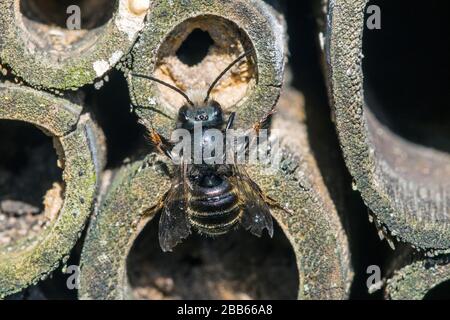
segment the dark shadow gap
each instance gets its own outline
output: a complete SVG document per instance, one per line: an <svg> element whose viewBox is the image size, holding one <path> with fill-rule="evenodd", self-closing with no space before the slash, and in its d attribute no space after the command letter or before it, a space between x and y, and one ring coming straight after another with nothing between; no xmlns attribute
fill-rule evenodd
<svg viewBox="0 0 450 320"><path fill-rule="evenodd" d="M441 283L433 288L425 295L424 300L449 300L450 298L450 280L448 280L442 283Z"/></svg>
<svg viewBox="0 0 450 320"><path fill-rule="evenodd" d="M121 165L125 159L132 157L136 151L149 145L145 138L145 131L144 127L138 124L138 119L131 109L131 100L129 94L127 82L122 73L114 69L109 75L109 80L99 90L89 87L85 87L87 104L92 112L95 119L99 124L103 130L106 137L108 154L107 161L107 168L117 167Z"/></svg>
<svg viewBox="0 0 450 320"><path fill-rule="evenodd" d="M293 74L292 85L304 94L309 142L323 178L332 199L337 208L348 237L353 269L355 274L350 293L350 299L382 299L382 291L369 295L366 280L371 275L366 273L367 267L371 265L378 265L382 270L387 261L387 256L391 250L385 241L381 241L377 235L377 231L374 225L369 223L367 210L358 192L351 189L352 179L345 165L332 119L331 110L327 96L327 90L322 66L321 51L318 41L318 22L316 13L320 11L319 2L311 0L304 1L286 0L284 4L284 10L288 25L290 57L289 61Z"/></svg>
<svg viewBox="0 0 450 320"><path fill-rule="evenodd" d="M399 1L377 0L371 0L368 5L379 5L381 12L381 30L370 30L365 26L363 41L363 51L364 55L363 64L365 96L367 105L377 118L383 124L396 134L414 143L446 152L450 152L450 88L449 73L450 67L448 58L450 53L449 42L450 29L447 15L450 9L450 2L446 1L431 0L420 6Z"/></svg>

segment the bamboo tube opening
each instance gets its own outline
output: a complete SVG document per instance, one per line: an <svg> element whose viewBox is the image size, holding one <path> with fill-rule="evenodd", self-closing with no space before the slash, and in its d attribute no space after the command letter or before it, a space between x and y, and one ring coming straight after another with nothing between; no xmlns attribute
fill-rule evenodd
<svg viewBox="0 0 450 320"><path fill-rule="evenodd" d="M163 253L159 247L158 236L158 219L153 219L143 230L134 243L127 259L128 278L135 297L141 299L297 299L299 284L298 272L294 250L280 227L275 223L274 237L271 239L265 234L260 238L254 236L241 228L214 239L196 234L192 235L176 247L172 253Z"/></svg>
<svg viewBox="0 0 450 320"><path fill-rule="evenodd" d="M18 16L22 21L22 27L26 29L30 42L29 46L36 47L43 51L47 51L54 55L63 58L74 51L79 52L86 50L93 45L100 34L104 31L107 24L112 18L117 6L117 1L102 0L20 0L19 6L20 14ZM79 19L80 21L79 27L73 24L76 20L77 11L67 9L75 5L80 11Z"/></svg>
<svg viewBox="0 0 450 320"><path fill-rule="evenodd" d="M57 155L53 147L51 139L34 126L19 121L7 120L0 120L0 127L0 184L0 247L14 245L25 239L31 240L55 221L63 204L63 192L62 171L57 165Z"/></svg>
<svg viewBox="0 0 450 320"><path fill-rule="evenodd" d="M8 66L13 74L21 78L28 84L36 88L45 88L51 90L75 90L85 85L90 84L103 77L129 52L144 24L145 17L150 9L150 0L78 0L74 1L62 0L15 0L0 2L0 8L3 13L0 17L0 27L2 31L2 42L0 42L0 58L3 65Z"/></svg>
<svg viewBox="0 0 450 320"><path fill-rule="evenodd" d="M235 59L241 54L252 49L251 41L245 33L234 22L218 16L208 15L201 15L184 21L174 28L162 43L158 52L154 75L158 78L176 86L185 91L200 91L202 96L199 98L206 96L206 92L209 86L220 73ZM212 92L212 96L225 108L229 108L235 105L246 96L254 81L256 74L256 67L254 57L252 55L244 59L230 70L221 80ZM158 85L161 100L174 112L186 102L179 94L162 85Z"/></svg>
<svg viewBox="0 0 450 320"><path fill-rule="evenodd" d="M450 273L449 256L446 254L433 257L427 257L418 255L411 247L406 251L401 249L400 254L395 255L394 259L391 263L390 270L386 274L387 276L386 285L384 289L385 298L395 300L441 300L450 298Z"/></svg>
<svg viewBox="0 0 450 320"><path fill-rule="evenodd" d="M397 1L370 1L381 8L381 30L364 29L363 40L363 63L365 108L370 136L373 141L379 162L385 162L400 176L418 184L447 184L450 179L450 109L448 104L450 100L448 71L449 63L447 58L450 53L448 43L449 32L447 27L446 12L450 9L448 3L440 1L430 1L419 10L413 6L407 6Z"/></svg>
<svg viewBox="0 0 450 320"><path fill-rule="evenodd" d="M445 281L439 284L433 288L424 296L423 300L448 300L450 297L450 280Z"/></svg>
<svg viewBox="0 0 450 320"><path fill-rule="evenodd" d="M151 7L147 15L147 21L131 53L133 73L154 76L188 93L195 100L201 103L210 85L235 59L245 52L250 54L236 64L222 77L210 96L219 102L226 113L237 111L239 115L235 120L234 127L246 129L251 127L274 106L280 94L286 53L284 43L285 30L282 19L275 15L271 8L261 1L242 1L238 0L222 1L215 0L208 2L197 0L176 2L165 0ZM170 136L175 124L179 107L186 102L181 95L162 85L127 72L131 98L138 116L151 122L155 130L164 136Z"/></svg>

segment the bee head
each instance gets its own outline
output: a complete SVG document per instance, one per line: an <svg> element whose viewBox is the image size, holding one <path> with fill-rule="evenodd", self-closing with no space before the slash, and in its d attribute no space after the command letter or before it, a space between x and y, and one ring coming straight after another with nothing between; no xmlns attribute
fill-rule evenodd
<svg viewBox="0 0 450 320"><path fill-rule="evenodd" d="M213 100L209 100L206 104L200 106L194 107L186 105L180 108L178 115L179 127L189 130L193 129L195 125L201 125L206 128L211 128L221 126L223 123L223 114L222 109L219 103Z"/></svg>
<svg viewBox="0 0 450 320"><path fill-rule="evenodd" d="M151 80L161 84L169 88L183 96L188 103L181 107L178 114L178 123L177 127L189 130L193 129L196 124L200 124L204 127L209 128L218 127L223 124L223 114L222 109L219 103L210 98L211 93L214 88L222 77L229 70L243 58L250 55L253 51L253 49L242 54L227 66L216 78L209 87L205 95L199 95L199 91L195 91L188 94L177 87L152 76L132 73L133 77L134 76Z"/></svg>

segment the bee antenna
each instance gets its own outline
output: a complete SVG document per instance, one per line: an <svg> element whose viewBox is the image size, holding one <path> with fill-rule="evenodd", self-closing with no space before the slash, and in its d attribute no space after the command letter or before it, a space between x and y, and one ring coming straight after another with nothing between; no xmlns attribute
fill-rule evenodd
<svg viewBox="0 0 450 320"><path fill-rule="evenodd" d="M194 104L185 92L178 88L157 78L151 76L133 73L131 75L136 77L143 78L154 81L163 85L175 91L184 97L188 103L192 106L194 106Z"/></svg>
<svg viewBox="0 0 450 320"><path fill-rule="evenodd" d="M245 57L249 56L252 52L253 54L253 49L250 49L241 55L228 65L219 75L212 83L209 88L206 96L204 102L207 102L211 93L211 92L221 78L236 64L242 59Z"/></svg>

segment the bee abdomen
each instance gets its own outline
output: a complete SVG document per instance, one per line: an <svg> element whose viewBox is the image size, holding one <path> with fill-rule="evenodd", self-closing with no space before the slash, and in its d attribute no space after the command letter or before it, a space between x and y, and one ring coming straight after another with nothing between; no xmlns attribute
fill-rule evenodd
<svg viewBox="0 0 450 320"><path fill-rule="evenodd" d="M199 231L206 234L211 235L220 235L225 233L234 228L239 221L241 210L237 205L224 211L199 212L192 210L189 216L190 223Z"/></svg>
<svg viewBox="0 0 450 320"><path fill-rule="evenodd" d="M190 202L189 219L192 225L200 232L211 235L218 235L223 234L233 228L238 223L241 212L237 197L233 191L228 185L228 188L224 188L222 193L207 194L207 192L201 195L197 195L191 198Z"/></svg>
<svg viewBox="0 0 450 320"><path fill-rule="evenodd" d="M190 204L192 209L199 212L210 212L224 210L233 207L237 203L237 199L236 195L232 192L229 191L220 195L212 196L205 195L202 197L195 197L191 198Z"/></svg>

